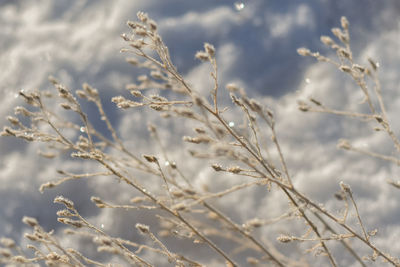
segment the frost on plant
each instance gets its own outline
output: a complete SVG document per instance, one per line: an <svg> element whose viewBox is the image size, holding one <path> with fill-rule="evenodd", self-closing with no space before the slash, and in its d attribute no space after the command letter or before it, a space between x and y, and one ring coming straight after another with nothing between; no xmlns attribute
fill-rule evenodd
<svg viewBox="0 0 400 267"><path fill-rule="evenodd" d="M114 236L95 223L81 215L77 206L64 196L57 196L53 201L62 208L57 212L58 221L66 226L65 235L76 237L76 243L85 238L98 253L87 253L64 243L58 237L63 234L44 230L36 219L24 216L23 220L33 231L24 235L30 244L27 249L35 253L27 253L12 240L5 238L1 239L0 260L1 264L33 264L44 263L50 266L153 266L159 264L161 257L164 263L179 266L202 266L215 264L231 266L245 265L286 266L313 266L314 257L322 258L326 265L338 266L339 258L346 257L364 267L372 261L399 266L400 260L373 243L378 230L365 228L351 185L341 182L337 187L339 192L334 195L341 201L343 209L339 212L328 209L299 190L293 182L279 141L274 112L255 99L250 98L243 89L231 83L224 87L219 83L216 55L218 51L212 44L204 43L204 49L195 53L195 58L211 66L210 78L214 82L207 95L203 95L188 83L172 62L168 49L158 32L158 24L142 12L138 12L138 21L128 21L130 32L121 35L127 46L121 50L131 56L126 60L136 67L145 69L148 74L139 76L136 83L127 85L130 96L114 96L111 100L116 107L131 112L142 112L147 109L159 114L162 119L172 119L196 125L181 138L182 153L190 153L186 160L208 165L215 181L231 176L232 182L222 183L225 187L216 188L211 182L201 187L182 166L189 163L177 161L163 138L157 123L149 123L148 130L152 140L159 148L159 153L149 152L142 155L128 148L125 143L139 140L123 140L106 114L98 90L85 83L80 90L73 92L55 78L49 77L55 89L53 94L39 91L19 92L26 104L15 108L16 117L8 116L9 125L3 129L2 136L13 136L31 142L42 142L51 152L41 152L42 156L50 158L63 154L84 162L90 162L96 166L94 172L76 173L67 170L57 170L59 178L42 184L39 191L56 190L58 185L80 179L93 179L100 176L115 180L132 190L132 196L123 203L114 203L103 196L87 196L99 209L120 209L127 213L139 211L148 212L157 223L149 225L136 216L131 229L122 236ZM322 112L373 121L390 137L396 149L400 152L400 143L390 126L381 94L376 64L371 58L369 67L354 62L350 46L349 22L343 16L340 28L331 29L336 41L328 36L321 36L321 42L336 52L337 58L332 59L305 48L298 48L299 55L313 57L320 61L335 65L337 69L350 76L363 93L370 112L361 113L331 109L315 98L299 101L299 109L304 112ZM263 192L279 191L282 195L281 203L289 203L277 218L252 218L246 221L236 221L222 205L230 195L254 187L262 188ZM301 232L271 233L274 238L259 236L258 229L284 221L293 224ZM343 149L362 153L399 164L397 158L359 149L343 138L338 146ZM89 102L94 104L108 134L94 124L81 107ZM77 120L68 120L50 108L50 101L57 101L61 109L76 115ZM245 128L235 127L235 122L228 120L230 112L243 115ZM228 96L233 101L230 107L221 106L219 100ZM196 254L199 247L208 247L206 258ZM128 239L135 230L139 233L142 241ZM366 247L370 254L364 255L357 250L361 246ZM175 241L186 246L181 249L169 245ZM372 92L365 79L371 79L375 85ZM390 180L388 184L398 188L398 182ZM349 220L350 215L357 218L356 224ZM275 153L268 153L264 143ZM159 93L150 92L155 87Z"/></svg>

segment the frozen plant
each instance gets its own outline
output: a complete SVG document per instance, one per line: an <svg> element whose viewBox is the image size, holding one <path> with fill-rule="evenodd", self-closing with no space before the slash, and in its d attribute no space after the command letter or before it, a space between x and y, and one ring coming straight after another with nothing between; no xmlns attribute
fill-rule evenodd
<svg viewBox="0 0 400 267"><path fill-rule="evenodd" d="M1 264L64 266L155 266L155 258L163 257L165 261L176 266L202 266L219 262L231 266L245 265L290 266L313 266L313 254L323 258L327 265L338 266L337 255L331 249L331 242L341 245L340 253L364 266L371 261L383 261L394 266L400 266L400 261L374 244L373 240L376 230L365 227L350 185L339 183L340 192L335 195L342 200L343 212L331 211L302 192L294 185L279 142L274 113L258 101L249 97L243 89L233 84L226 85L226 90L219 84L215 47L207 42L203 50L196 53L196 58L211 65L213 85L208 95L203 95L195 90L178 71L172 61L168 50L157 30L157 24L144 13L138 12L138 21L128 21L131 33L121 35L129 47L121 51L134 55L126 61L137 67L147 70L148 75L139 75L137 84L128 84L127 89L133 97L116 96L111 99L120 109L147 108L158 113L161 118L188 121L195 126L191 135L182 136L182 142L189 143L191 160L206 164L214 171L214 180L232 178L222 189L211 183L202 187L180 167L187 163L174 161L157 124L149 123L148 130L153 141L160 149L159 156L152 153L138 155L127 147L105 112L98 91L86 83L74 93L55 78L49 78L59 95L38 91L19 93L26 103L26 107L16 107L15 113L31 123L25 124L17 117L7 117L12 127L5 127L1 135L18 137L30 142L42 142L48 149L80 160L94 162L96 171L89 173L73 173L67 170L58 170L60 178L40 185L41 192L72 180L106 177L117 180L133 190L129 203L113 204L99 196L89 198L99 209L122 209L126 212L148 211L159 220L159 225L144 225L139 216L132 226L149 242L141 243L127 239L128 234L116 238L80 214L79 209L72 201L62 196L55 197L54 202L64 206L57 214L58 221L66 225L65 235L75 236L77 244L83 238L89 239L98 252L98 257L65 245L56 237L62 234L44 230L36 219L24 216L23 222L32 228L33 232L24 236L32 243L27 248L34 252L33 256L9 239L1 238L0 259ZM321 37L322 42L337 52L338 62L304 48L297 50L300 55L314 57L318 60L331 63L353 78L364 94L370 113L358 113L330 109L314 98L309 103L299 102L299 110L329 113L377 121L380 130L385 131L400 152L400 144L389 124L381 95L376 63L370 59L370 67L354 64L349 43L350 38L347 19L341 18L342 27L333 29L333 34L340 40L339 44L326 36ZM222 205L229 195L258 186L268 194L272 191L280 191L284 197L281 201L289 204L278 218L253 218L244 222L234 221ZM257 228L283 221L296 225L304 234L275 234L275 240L269 240L256 234ZM81 107L85 101L94 103L110 135L104 135L104 129L98 129ZM58 100L62 108L77 115L78 121L63 117L48 106ZM191 241L191 248L171 249L166 239L182 239ZM240 112L244 118L244 127L236 127L228 118ZM369 249L370 255L361 255L349 240L355 240ZM196 255L197 246L206 246L211 249L206 259ZM232 107L221 107L219 100L228 92L233 103ZM340 140L339 145L343 149L359 151L346 140ZM308 258L295 253L293 247L303 248L307 243ZM371 78L375 84L373 96L366 85L365 78ZM396 158L367 152L367 154L398 163ZM347 220L352 212L356 213L357 223ZM58 153L41 153L45 157L53 158ZM158 89L159 94L149 94L149 89ZM400 187L398 182L390 180L391 186ZM377 97L378 107L373 100L372 96ZM149 177L156 178L149 185Z"/></svg>

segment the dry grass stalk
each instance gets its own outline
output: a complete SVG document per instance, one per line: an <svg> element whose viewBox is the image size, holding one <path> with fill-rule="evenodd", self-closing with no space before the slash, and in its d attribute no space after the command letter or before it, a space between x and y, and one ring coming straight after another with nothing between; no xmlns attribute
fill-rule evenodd
<svg viewBox="0 0 400 267"><path fill-rule="evenodd" d="M341 192L336 196L343 201L344 213L336 215L298 190L294 185L280 145L273 112L254 99L249 98L244 91L233 84L226 85L234 105L244 114L245 122L248 127L245 131L241 131L225 118L227 109L219 106L220 89L215 48L206 42L204 50L196 53L196 58L211 64L212 70L210 75L215 84L210 91L212 104L188 84L171 61L169 52L157 30L157 24L144 13L138 12L138 22L127 22L132 32L121 36L131 48L121 50L137 57L126 60L131 64L148 70L149 74L138 77L138 83L126 86L136 100L118 96L111 99L121 109L139 108L149 108L158 112L164 118L174 117L196 122L196 137L186 136L182 139L198 149L191 152L195 159L205 157L215 162L211 166L215 171L215 176L228 174L239 178L240 182L215 192L196 187L191 179L186 176L178 163L173 160L164 146L156 126L149 124L148 129L161 151L161 156L147 155L136 155L127 149L104 111L98 91L87 84L75 92L79 98L94 103L111 136L107 138L93 126L73 93L54 78L50 78L59 95L61 108L76 114L80 119L79 123L66 120L47 108L45 98L50 95L35 91L19 93L30 108L17 107L15 114L29 117L31 124L26 126L16 117L7 117L13 128L5 127L1 135L13 136L30 141L41 141L48 145L50 151L68 151L73 157L98 163L98 172L77 174L59 169L60 179L45 183L40 187L42 191L76 179L93 179L99 176L115 177L142 195L132 199L130 204L111 204L96 196L90 199L100 208L156 211L161 224L158 236L146 225L137 222L136 228L152 241L152 245L137 244L131 241L113 237L83 218L70 200L60 196L54 201L66 207L57 213L59 222L81 231L69 230L68 234L91 238L98 251L116 255L128 264L138 266L153 266L152 259L145 257L143 251L155 253L178 266L201 266L201 263L177 252L171 251L163 241L163 237L176 236L209 246L216 253L209 256L225 262L227 266L237 266L244 252L252 250L252 257L246 257L248 264L256 265L262 263L280 266L309 266L313 264L279 251L274 240L261 240L252 232L256 228L285 220L295 223L294 218L302 218L305 223L303 236L276 234L277 240L283 243L306 242L310 244L308 251L325 256L329 265L338 266L337 261L329 247L329 242L340 242L352 257L362 265L366 266L363 259L347 240L359 240L372 250L369 259L381 258L395 266L400 266L399 259L389 255L373 244L371 240L375 232L365 228L350 186L341 183ZM370 113L362 113L334 110L324 106L321 101L311 98L310 103L299 102L299 110L306 112L322 112L376 121L392 140L397 150L400 151L400 143L391 129L381 95L376 63L370 60L370 68L354 63L350 47L349 22L342 17L341 27L331 30L341 43L339 45L328 36L321 37L322 42L336 52L339 62L304 48L297 50L300 55L313 57L320 61L328 62L352 77L364 94ZM26 238L38 245L28 247L35 252L35 257L30 258L19 248L11 251L16 245L12 240L2 239L0 263L33 263L44 262L48 265L83 266L89 264L95 266L112 266L95 260L72 248L64 248L50 233L43 230L34 218L25 218L24 222L33 228L33 234L27 234ZM242 224L233 220L215 205L211 200L223 201L228 195L253 186L261 186L266 190L280 190L290 203L289 209L276 218L265 219L255 218ZM346 141L341 141L340 147L399 163L390 157L354 148ZM159 177L159 189L151 192L140 182L148 176ZM378 101L377 108L373 103L371 94L364 81L368 76L376 83L373 91ZM273 141L269 149L276 149L277 158L272 158L259 142L269 138ZM355 211L360 229L355 229L347 220L351 204ZM147 95L146 89L159 88L169 97L157 95ZM80 133L76 141L64 134L68 128ZM58 153L41 152L42 157L54 158ZM47 124L52 130L39 130L38 124ZM222 241L229 242L233 249L218 246ZM131 174L130 170L139 171L137 177ZM390 180L391 185L398 187L398 183ZM225 168L220 162L230 162Z"/></svg>

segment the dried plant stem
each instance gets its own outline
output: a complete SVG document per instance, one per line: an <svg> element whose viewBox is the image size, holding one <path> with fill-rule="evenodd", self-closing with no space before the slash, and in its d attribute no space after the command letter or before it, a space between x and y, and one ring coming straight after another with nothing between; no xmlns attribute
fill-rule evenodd
<svg viewBox="0 0 400 267"><path fill-rule="evenodd" d="M306 197L295 189L292 189L293 191L296 195L304 200L308 199L307 203L312 206L317 210L345 229L350 233L354 235L357 239L361 240L364 243L380 256L381 256L386 260L395 266L399 266L400 265L395 262L395 260L384 253L370 242L370 241L366 239L360 235L354 230L349 226L343 222L327 211L322 209L320 206L312 202Z"/></svg>
<svg viewBox="0 0 400 267"><path fill-rule="evenodd" d="M225 128L243 147L253 155L255 159L257 159L262 166L274 177L276 177L276 172L270 167L265 164L264 160L256 155L242 140L227 124L224 119L221 118L220 115L210 110L207 110L210 112L220 121ZM321 238L320 234L317 228L308 217L307 217L302 209L298 209L302 214L302 215L306 220L307 222L319 238ZM326 246L324 242L320 242L323 247L329 258L332 265L333 266L337 266L335 260L334 260L332 255ZM281 187L292 203L297 207L299 207L297 203L292 197L287 190L287 188ZM294 190L294 187L291 185L288 186L284 185L290 189ZM306 198L302 198L304 199L309 200ZM271 181L276 181L275 179ZM283 184L279 182L279 183L283 185ZM289 180L289 175L288 178Z"/></svg>
<svg viewBox="0 0 400 267"><path fill-rule="evenodd" d="M257 182L248 183L236 186L222 192L198 198L199 197L193 197L197 200L192 203L193 205L199 203L203 204L205 207L215 214L232 228L240 233L245 237L251 241L259 249L263 252L274 262L280 266L285 266L279 259L257 240L228 217L220 211L207 202L206 199L213 197L220 197L224 195L249 186L257 184L263 183L263 181L255 181ZM152 128L152 132L154 135L154 137L158 142L164 154L164 156L168 161L168 156L166 150L164 149L160 139L159 138L156 128ZM182 171L181 173L180 168L176 167L176 169L185 180L189 186L193 188L193 186L188 179L184 177ZM186 205L188 207L192 204ZM176 183L175 185L179 187Z"/></svg>
<svg viewBox="0 0 400 267"><path fill-rule="evenodd" d="M161 176L163 180L168 194L171 200L172 203L173 201L173 197L171 195L170 187L169 187L167 179L162 169L158 160L156 160L156 164L159 170Z"/></svg>
<svg viewBox="0 0 400 267"><path fill-rule="evenodd" d="M143 264L146 266L153 266L145 260L140 257L136 255L122 244L118 239L112 238L113 242L126 253L131 257L128 257L134 259L136 263ZM108 235L103 231L96 227L92 224L90 223L84 218L79 214L75 208L73 208L73 210L75 213L75 214L79 219L82 222L90 229L91 229L100 234L103 236L108 237Z"/></svg>
<svg viewBox="0 0 400 267"><path fill-rule="evenodd" d="M300 207L296 201L291 195L288 191L287 189L283 188L282 189L286 195L290 200L296 207L299 212L300 212L302 216L306 221L307 223L312 229L317 236L320 243L323 248L327 254L327 255L332 266L337 266L337 264L333 257L333 256L323 240L322 241L322 237L317 227L308 217L302 207Z"/></svg>
<svg viewBox="0 0 400 267"><path fill-rule="evenodd" d="M36 226L41 234L44 234L44 237L48 240L49 244L54 246L61 251L66 255L70 257L74 264L73 265L79 266L83 267L84 265L71 253L67 250L63 248L55 238L51 235L50 235L39 226ZM48 248L49 251L53 251L52 250ZM44 244L46 244L45 242Z"/></svg>
<svg viewBox="0 0 400 267"><path fill-rule="evenodd" d="M117 146L102 135L96 131L95 131L93 127L90 127L96 135L97 136L111 146L119 150L127 155L131 158L135 160L139 165L143 167L145 171L155 174L156 174L156 171L140 159L125 148L125 146L122 141L118 136L108 117L104 111L103 106L101 102L99 97L94 97L96 98L88 98L90 99L95 103L98 109L100 115L106 123L108 129L112 135L113 139L117 142L118 146Z"/></svg>
<svg viewBox="0 0 400 267"><path fill-rule="evenodd" d="M340 239L341 244L346 248L355 259L359 262L361 266L366 267L366 265L360 257L354 250L346 241L347 240ZM337 235L337 232L322 218L320 214L315 212L314 214L324 225L327 230L336 235Z"/></svg>
<svg viewBox="0 0 400 267"><path fill-rule="evenodd" d="M47 110L46 109L43 103L39 98L38 100L39 106L42 111L42 113L45 117L46 121L51 127L58 135L62 140L66 144L70 146L70 147L74 147L74 145L69 139L65 138L55 125L53 124L48 116Z"/></svg>
<svg viewBox="0 0 400 267"><path fill-rule="evenodd" d="M93 177L102 176L108 176L113 174L110 172L104 172L92 173L78 174L74 174L63 172L66 176L59 179L58 180L43 184L41 187L40 191L44 191L42 189L45 187L54 187L59 185L67 181Z"/></svg>
<svg viewBox="0 0 400 267"><path fill-rule="evenodd" d="M289 173L281 148L276 135L275 128L272 124L271 130L272 132L272 139L276 147L279 154L280 161L287 179L288 183L292 186L293 186L292 180L289 174Z"/></svg>
<svg viewBox="0 0 400 267"><path fill-rule="evenodd" d="M351 151L357 152L363 154L380 159L387 161L389 161L395 163L396 165L400 165L400 160L395 157L385 155L377 153L363 149L351 146L348 150Z"/></svg>
<svg viewBox="0 0 400 267"><path fill-rule="evenodd" d="M345 111L330 109L326 107L318 108L311 107L310 106L309 111L313 112L326 113L343 116L350 117L362 118L370 120L373 120L374 118L375 117L371 114L358 113L350 111Z"/></svg>
<svg viewBox="0 0 400 267"><path fill-rule="evenodd" d="M264 181L253 181L255 182L245 183L233 186L230 188L220 192L208 194L201 197L194 197L196 200L187 205L187 207L190 207L198 204L203 202L208 199L215 198L219 198L231 193L241 190L241 189L249 187L255 185L261 185L265 183Z"/></svg>
<svg viewBox="0 0 400 267"><path fill-rule="evenodd" d="M381 256L386 260L395 266L399 266L394 259L384 253L371 243L371 242L360 235L354 230L349 226L335 216L329 212L323 209L317 204L313 202L307 197L303 194L299 192L296 188L287 185L276 179L267 176L260 171L256 170L270 181L276 184L283 189L290 191L303 201L314 208L319 212L323 214L336 223L352 234L358 239L360 240L368 246L380 256Z"/></svg>
<svg viewBox="0 0 400 267"><path fill-rule="evenodd" d="M218 79L218 70L216 60L214 57L209 56L209 57L213 70L212 74L211 72L212 79L213 77L214 83L213 96L215 113L219 114L218 103L218 90L219 86Z"/></svg>
<svg viewBox="0 0 400 267"><path fill-rule="evenodd" d="M285 266L277 257L266 248L258 241L251 235L245 231L238 225L235 223L228 217L223 214L218 210L210 204L206 202L203 202L205 206L206 207L213 212L218 215L218 216L235 230L237 231L248 239L253 243L262 251L274 262L279 266Z"/></svg>
<svg viewBox="0 0 400 267"><path fill-rule="evenodd" d="M369 243L369 236L366 231L363 223L360 216L359 212L358 207L353 197L353 195L351 191L348 192L353 205L356 211L356 215L361 228L364 235L365 241L366 239Z"/></svg>
<svg viewBox="0 0 400 267"><path fill-rule="evenodd" d="M85 261L86 263L95 265L96 266L106 267L109 265L103 264L102 263L88 258L83 255L78 251L70 249L69 250L70 252L74 254L78 257Z"/></svg>
<svg viewBox="0 0 400 267"><path fill-rule="evenodd" d="M159 206L170 214L177 218L181 221L213 249L224 258L233 266L237 266L237 264L208 238L197 230L193 225L179 214L179 212L172 210L145 189L138 185L134 183L124 176L119 172L113 168L103 160L99 159L98 162L104 166L122 180L136 189L146 196Z"/></svg>

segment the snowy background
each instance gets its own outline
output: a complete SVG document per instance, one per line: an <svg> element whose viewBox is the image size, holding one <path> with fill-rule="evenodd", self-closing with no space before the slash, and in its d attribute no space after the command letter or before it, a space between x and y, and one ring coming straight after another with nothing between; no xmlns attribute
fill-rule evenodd
<svg viewBox="0 0 400 267"><path fill-rule="evenodd" d="M204 80L209 80L209 70L193 58L195 53L206 41L216 46L222 86L232 81L247 89L250 96L259 98L276 112L278 133L295 182L301 190L329 207L335 206L332 196L338 189L339 180L351 185L368 229L379 228L375 243L393 255L400 255L400 192L384 182L386 178L399 179L399 167L387 163L335 149L338 138L348 138L357 146L397 156L386 135L372 131L373 125L363 124L353 120L318 114L304 114L297 111L296 101L311 95L330 106L351 110L358 109L363 96L350 79L330 66L297 55L296 48L304 46L327 54L331 53L319 41L319 35L330 35L331 27L340 27L340 16L346 16L350 22L351 41L354 55L358 62L365 64L370 56L379 62L383 94L394 131L399 134L400 94L400 53L400 2L396 0L375 1L371 0L334 0L284 1L251 0L243 2L244 8L238 11L234 1L140 0L123 1L35 0L10 1L0 0L0 125L6 125L6 116L12 114L14 106L24 104L16 95L20 89L51 89L47 76L54 75L70 88L78 89L84 81L99 89L109 114L113 115L114 123L124 138L140 140L148 133L134 122L140 123L142 114L128 114L118 111L110 101L111 96L123 93L126 84L135 80L137 70L124 61L125 55L118 52L125 45L119 35L128 31L126 20L135 20L137 11L145 11L158 22L160 32L169 48L174 62L183 75L197 88L208 87ZM55 214L58 207L51 203L55 195L62 194L72 199L84 215L98 221L102 220L112 233L134 231L130 222L119 221L105 211L100 213L88 199L92 194L112 198L120 193L118 186L106 189L88 182L74 182L40 194L37 189L40 184L56 177L55 170L61 166L83 171L87 167L71 162L51 161L37 157L38 145L29 145L13 138L3 137L0 141L0 235L20 239L25 229L20 220L25 215L36 217L46 229L59 228ZM236 210L232 215L239 221L256 216L261 217L279 214L280 207L269 200L275 196L265 196L259 192L253 199L232 199ZM203 179L212 172L208 169L199 171L199 179ZM186 154L178 150L174 152L178 163ZM343 258L341 264L348 266L353 259ZM144 141L138 148L144 152L148 144ZM284 233L277 225L276 232Z"/></svg>

